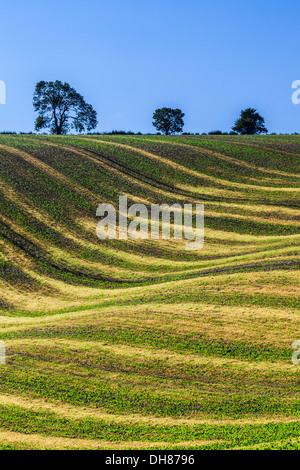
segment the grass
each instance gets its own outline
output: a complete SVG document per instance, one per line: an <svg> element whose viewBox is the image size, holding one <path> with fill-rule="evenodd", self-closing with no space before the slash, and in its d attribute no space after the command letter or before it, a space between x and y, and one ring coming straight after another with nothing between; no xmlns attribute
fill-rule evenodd
<svg viewBox="0 0 300 470"><path fill-rule="evenodd" d="M0 339L6 343L6 365L0 365L0 449L299 449L299 367L291 362L291 343L299 338L299 258L300 230L299 198L300 140L298 136L90 136L2 135L0 139ZM187 252L181 240L98 240L96 236L96 207L103 202L117 203L120 194L127 195L129 203L142 202L149 208L152 203L203 203L205 207L205 244L200 252Z"/></svg>

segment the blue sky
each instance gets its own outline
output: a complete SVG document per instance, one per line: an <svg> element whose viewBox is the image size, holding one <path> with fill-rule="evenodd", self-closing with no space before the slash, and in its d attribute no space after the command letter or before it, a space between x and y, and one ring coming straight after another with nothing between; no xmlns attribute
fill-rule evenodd
<svg viewBox="0 0 300 470"><path fill-rule="evenodd" d="M7 104L0 106L0 130L33 131L35 115L32 104L32 97L36 82L43 80L59 80L69 82L98 112L98 131L125 130L153 132L152 115L155 109L163 106L180 108L185 114L184 131L203 132L214 130L230 131L241 110L247 107L254 107L262 114L269 132L300 132L300 105L291 104L292 82L300 78L300 70L298 52L300 32L299 24L300 2L276 0L217 0L213 1L189 0L79 0L26 1L17 0L0 4L0 49L1 53L0 80L5 81L7 89Z"/></svg>

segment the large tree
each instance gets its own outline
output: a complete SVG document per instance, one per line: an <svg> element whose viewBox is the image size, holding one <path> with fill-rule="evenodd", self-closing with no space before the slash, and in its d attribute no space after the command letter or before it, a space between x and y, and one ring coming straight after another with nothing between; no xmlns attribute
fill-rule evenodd
<svg viewBox="0 0 300 470"><path fill-rule="evenodd" d="M89 131L93 129L97 126L97 114L91 105L86 103L83 97L73 88L67 83L63 83L60 81L51 82L41 81L36 84L33 100L34 110L39 113L35 123L35 130L39 130L43 128L49 128L53 134L66 134L71 127L78 132Z"/></svg>
<svg viewBox="0 0 300 470"><path fill-rule="evenodd" d="M268 131L264 125L265 122L263 117L253 108L248 108L241 111L240 117L235 123L234 127L232 127L232 130L237 132L240 134L249 134L251 135L263 133L267 133Z"/></svg>
<svg viewBox="0 0 300 470"><path fill-rule="evenodd" d="M152 125L159 131L163 131L167 135L172 134L176 132L181 132L184 125L183 119L184 113L180 109L176 108L176 109L169 108L163 107L165 108L156 109L153 115L153 120Z"/></svg>

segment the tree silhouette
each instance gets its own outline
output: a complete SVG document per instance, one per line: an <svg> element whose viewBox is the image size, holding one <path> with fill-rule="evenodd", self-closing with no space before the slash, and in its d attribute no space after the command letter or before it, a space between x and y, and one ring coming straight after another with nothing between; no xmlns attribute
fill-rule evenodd
<svg viewBox="0 0 300 470"><path fill-rule="evenodd" d="M262 133L267 133L268 131L264 125L264 118L253 108L248 108L241 111L240 117L235 123L234 127L232 127L232 130L237 132L240 134L248 134L252 135Z"/></svg>
<svg viewBox="0 0 300 470"><path fill-rule="evenodd" d="M184 113L180 109L176 108L176 109L169 108L163 107L165 108L156 109L153 115L153 120L152 125L159 131L163 131L167 135L172 134L176 132L181 132L184 125L183 119Z"/></svg>
<svg viewBox="0 0 300 470"><path fill-rule="evenodd" d="M78 93L67 83L63 83L60 81L51 82L39 81L36 85L33 97L33 104L34 108L39 114L35 122L35 130L39 130L43 128L49 128L53 134L66 134L71 127L78 132L89 131L93 129L97 126L97 114L91 105L86 103L82 96Z"/></svg>

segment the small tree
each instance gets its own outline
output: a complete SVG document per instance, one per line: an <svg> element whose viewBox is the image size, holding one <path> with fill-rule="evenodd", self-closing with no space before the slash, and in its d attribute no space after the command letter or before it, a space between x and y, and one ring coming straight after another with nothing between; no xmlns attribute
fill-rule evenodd
<svg viewBox="0 0 300 470"><path fill-rule="evenodd" d="M35 122L35 130L39 130L43 128L49 128L53 134L66 134L69 129L73 128L78 132L89 131L93 129L97 126L97 114L91 105L86 103L82 96L78 93L67 83L63 83L60 81L51 82L39 81L36 85L33 97L33 104L34 108L39 114Z"/></svg>
<svg viewBox="0 0 300 470"><path fill-rule="evenodd" d="M263 133L267 133L268 131L264 125L264 118L253 108L248 108L241 111L240 117L235 123L234 127L232 127L232 130L237 132L240 134L249 134L251 135Z"/></svg>
<svg viewBox="0 0 300 470"><path fill-rule="evenodd" d="M162 131L167 135L172 134L176 132L181 132L184 125L183 118L185 114L181 110L177 108L175 109L169 108L163 107L165 108L156 109L153 115L153 120L152 124L158 131Z"/></svg>

